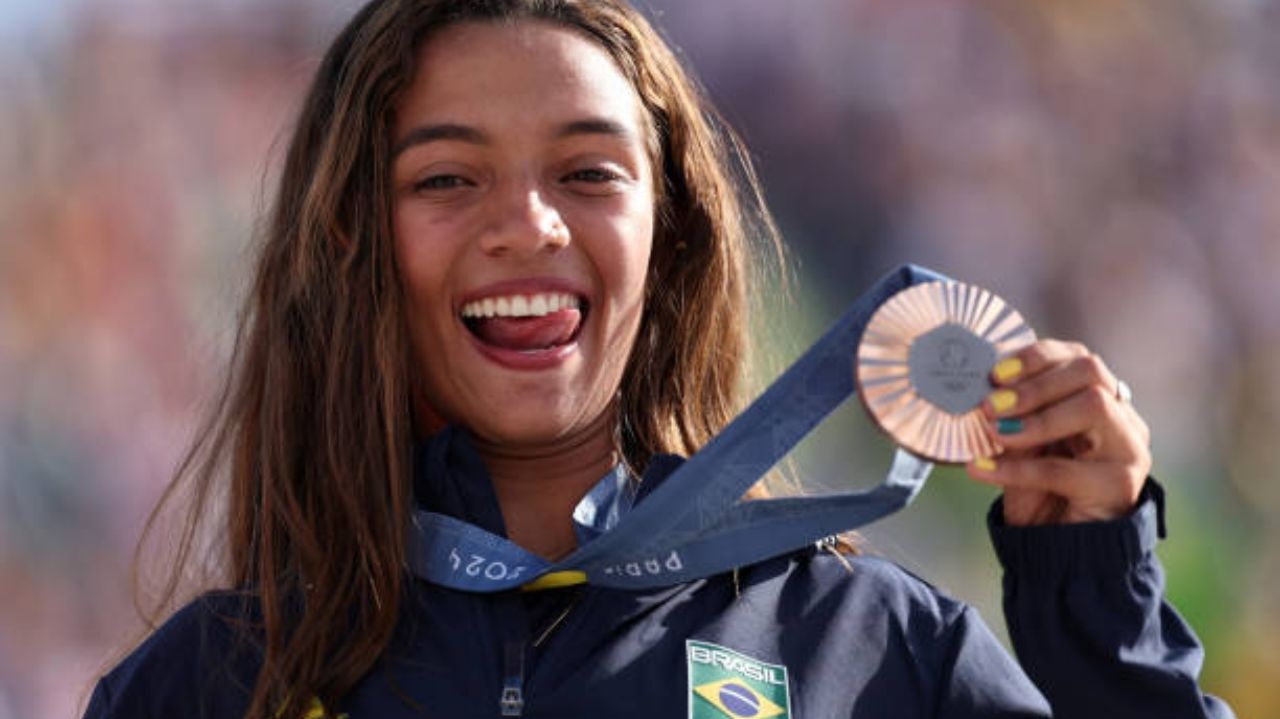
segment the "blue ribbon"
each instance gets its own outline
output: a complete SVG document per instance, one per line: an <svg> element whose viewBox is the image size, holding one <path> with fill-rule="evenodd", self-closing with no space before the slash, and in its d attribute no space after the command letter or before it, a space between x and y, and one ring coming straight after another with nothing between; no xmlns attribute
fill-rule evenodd
<svg viewBox="0 0 1280 719"><path fill-rule="evenodd" d="M883 483L866 491L828 495L741 501L741 496L832 411L854 392L854 359L864 330L874 311L892 295L915 284L949 278L913 265L902 266L877 282L809 350L768 387L763 394L641 502L621 516L612 527L554 564L499 536L452 517L424 510L415 511L409 539L409 562L414 573L430 582L465 591L497 592L556 577L623 589L643 589L677 584L723 572L795 550L832 535L868 524L906 506L922 488L933 465L899 449Z"/></svg>

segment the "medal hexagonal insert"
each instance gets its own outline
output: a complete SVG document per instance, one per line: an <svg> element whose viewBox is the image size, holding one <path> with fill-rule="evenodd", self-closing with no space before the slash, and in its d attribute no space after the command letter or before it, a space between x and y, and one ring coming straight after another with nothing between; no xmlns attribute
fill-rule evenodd
<svg viewBox="0 0 1280 719"><path fill-rule="evenodd" d="M946 323L916 338L909 349L908 360L910 380L918 395L939 408L953 415L963 415L978 406L991 390L988 375L996 360L996 352L993 345L966 328L954 323Z"/></svg>

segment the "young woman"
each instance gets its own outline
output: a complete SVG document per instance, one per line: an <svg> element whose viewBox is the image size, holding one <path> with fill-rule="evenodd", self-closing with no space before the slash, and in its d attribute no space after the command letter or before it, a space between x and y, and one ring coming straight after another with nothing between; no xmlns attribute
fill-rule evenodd
<svg viewBox="0 0 1280 719"><path fill-rule="evenodd" d="M1161 493L1149 480L1148 430L1101 361L1080 345L1043 340L998 366L990 415L1021 420L1020 431L1001 436L1008 453L970 466L971 476L1006 488L990 519L1006 576L1006 608L1021 667L999 646L973 611L882 560L807 549L692 582L630 592L567 580L540 583L531 591L467 592L416 578L405 543L420 507L507 539L532 555L554 561L611 531L579 513L584 498L615 485L635 490L615 515L638 503L733 417L743 354L749 244L776 242L749 166L653 29L621 0L373 0L340 34L318 71L290 146L223 410L176 481L194 487L191 533L225 493L226 584L179 611L97 686L87 717L727 716L731 717L1034 716L1228 717L1230 710L1195 685L1201 648L1163 599L1161 571L1153 554Z"/></svg>

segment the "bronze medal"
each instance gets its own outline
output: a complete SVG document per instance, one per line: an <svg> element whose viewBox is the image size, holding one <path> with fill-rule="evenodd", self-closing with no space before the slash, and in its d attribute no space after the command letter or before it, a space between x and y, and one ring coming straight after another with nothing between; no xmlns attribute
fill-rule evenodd
<svg viewBox="0 0 1280 719"><path fill-rule="evenodd" d="M875 422L901 446L923 458L942 463L961 463L998 454L1000 449L984 429L980 405L992 389L988 376L993 366L1000 359L1035 341L1035 334L1020 314L1001 298L984 289L963 283L938 281L915 285L892 296L877 309L868 323L857 352L855 371L859 395Z"/></svg>

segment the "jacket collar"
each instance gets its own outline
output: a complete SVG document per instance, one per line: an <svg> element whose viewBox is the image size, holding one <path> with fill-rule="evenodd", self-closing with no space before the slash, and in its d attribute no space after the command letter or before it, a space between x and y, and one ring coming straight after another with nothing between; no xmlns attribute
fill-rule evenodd
<svg viewBox="0 0 1280 719"><path fill-rule="evenodd" d="M506 537L505 525L490 476L474 446L470 433L460 426L451 425L419 444L415 451L414 474L414 497L422 508L463 520L494 535ZM651 458L643 475L638 480L620 462L591 488L574 508L573 519L579 544L585 544L616 526L631 508L654 490L684 462L678 455L660 454Z"/></svg>

